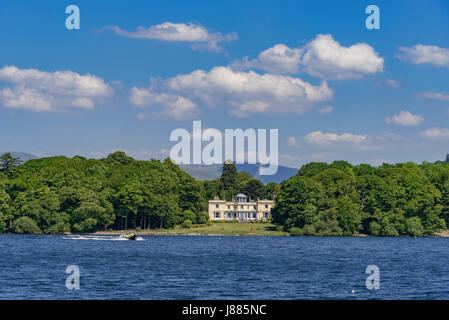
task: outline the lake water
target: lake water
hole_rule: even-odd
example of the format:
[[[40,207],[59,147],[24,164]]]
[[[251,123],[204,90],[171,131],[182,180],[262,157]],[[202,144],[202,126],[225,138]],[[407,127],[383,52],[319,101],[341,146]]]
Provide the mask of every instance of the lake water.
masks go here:
[[[0,235],[0,299],[449,299],[449,238],[396,238],[308,237],[196,236],[143,236],[141,241],[116,241],[117,237],[97,237],[93,239],[73,239],[67,236],[51,235],[30,236]],[[364,282],[368,276],[365,272],[367,265],[377,265],[380,271],[380,290],[368,290]],[[68,276],[65,272],[68,265],[77,265],[80,270],[80,290],[67,290],[65,283]]]

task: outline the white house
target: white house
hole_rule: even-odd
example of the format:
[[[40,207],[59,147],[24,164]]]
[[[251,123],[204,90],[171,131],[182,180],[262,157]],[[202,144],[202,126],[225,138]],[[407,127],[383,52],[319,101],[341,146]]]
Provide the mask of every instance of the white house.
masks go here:
[[[213,200],[209,200],[208,207],[209,217],[211,221],[224,220],[265,220],[271,217],[271,209],[275,204],[274,200],[250,200],[245,194],[237,194],[232,201],[220,200],[217,196]]]

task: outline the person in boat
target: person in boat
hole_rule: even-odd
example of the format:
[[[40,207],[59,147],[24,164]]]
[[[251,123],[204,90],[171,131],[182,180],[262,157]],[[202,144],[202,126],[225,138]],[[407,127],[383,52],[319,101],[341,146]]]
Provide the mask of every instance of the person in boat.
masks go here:
[[[129,240],[136,240],[137,235],[135,233],[131,233],[125,236],[125,238]]]

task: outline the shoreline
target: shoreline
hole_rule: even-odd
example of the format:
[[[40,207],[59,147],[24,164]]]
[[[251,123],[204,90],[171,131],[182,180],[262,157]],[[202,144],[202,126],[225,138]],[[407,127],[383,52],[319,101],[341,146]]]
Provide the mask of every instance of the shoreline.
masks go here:
[[[285,237],[337,237],[342,238],[346,237],[348,238],[352,237],[357,238],[368,238],[372,237],[383,238],[413,238],[415,237],[407,236],[388,237],[386,236],[374,236],[366,234],[357,234],[346,236],[293,236],[288,233],[282,232],[277,232],[283,234],[269,234],[271,235],[263,234],[238,234],[218,233],[196,232],[189,232],[151,231],[142,231],[138,232],[135,230],[129,229],[131,230],[107,231],[99,231],[92,233],[87,233],[84,235],[93,235],[106,236],[119,235],[125,233],[135,233],[140,236],[262,236]],[[448,230],[435,233],[431,235],[426,235],[416,238],[449,238],[449,230]],[[78,235],[80,234],[74,233],[64,233],[70,235]]]
[[[74,233],[70,232],[45,234],[46,233],[26,234],[21,234],[9,232],[0,233],[0,235],[40,235],[44,236],[53,235],[77,235],[81,236],[85,235],[90,236],[118,236],[123,233],[135,233],[139,236],[217,236],[221,237],[228,236],[258,236],[281,237],[295,237],[299,238],[304,237],[318,237],[353,238],[373,238],[371,237],[380,238],[414,238],[416,237],[406,236],[396,236],[392,237],[384,236],[375,236],[364,234],[358,234],[346,236],[293,236],[287,233],[285,234],[247,234],[243,233],[241,234],[237,233],[233,234],[219,233],[210,233],[192,232],[188,233],[176,232],[137,232],[134,230],[124,230],[122,231],[99,231],[92,233]],[[449,238],[449,230],[443,231],[430,235],[426,235],[415,238],[418,238]]]
[[[141,230],[137,231],[136,229],[116,230],[106,230],[87,233],[65,232],[55,234],[64,235],[79,235],[102,236],[118,236],[124,233],[135,233],[141,236],[216,236],[220,237],[227,236],[267,236],[284,237],[295,236],[287,232],[283,231],[279,226],[271,223],[256,223],[252,224],[230,223],[215,223],[210,225],[195,225],[189,228],[154,229],[148,230]],[[433,233],[430,235],[424,235],[421,237],[449,238],[449,229]],[[354,237],[358,238],[363,237],[377,237],[368,234],[360,233],[350,235],[336,235],[330,237]],[[409,236],[401,235],[400,238],[415,238]],[[327,237],[317,235],[309,237]],[[5,234],[14,234],[16,233],[6,232]],[[379,237],[388,238],[384,236],[376,236]]]

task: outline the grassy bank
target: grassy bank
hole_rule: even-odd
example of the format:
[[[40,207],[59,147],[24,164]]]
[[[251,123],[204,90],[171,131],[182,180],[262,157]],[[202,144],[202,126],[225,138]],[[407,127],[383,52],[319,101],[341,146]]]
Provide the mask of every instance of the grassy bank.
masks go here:
[[[188,228],[160,229],[137,231],[138,235],[238,235],[261,236],[286,236],[290,233],[276,230],[276,225],[269,223],[213,223],[209,225],[194,225]],[[94,233],[103,235],[116,234],[120,234],[122,231],[112,231],[110,232],[100,232]],[[127,232],[137,232],[134,230],[127,230]]]

